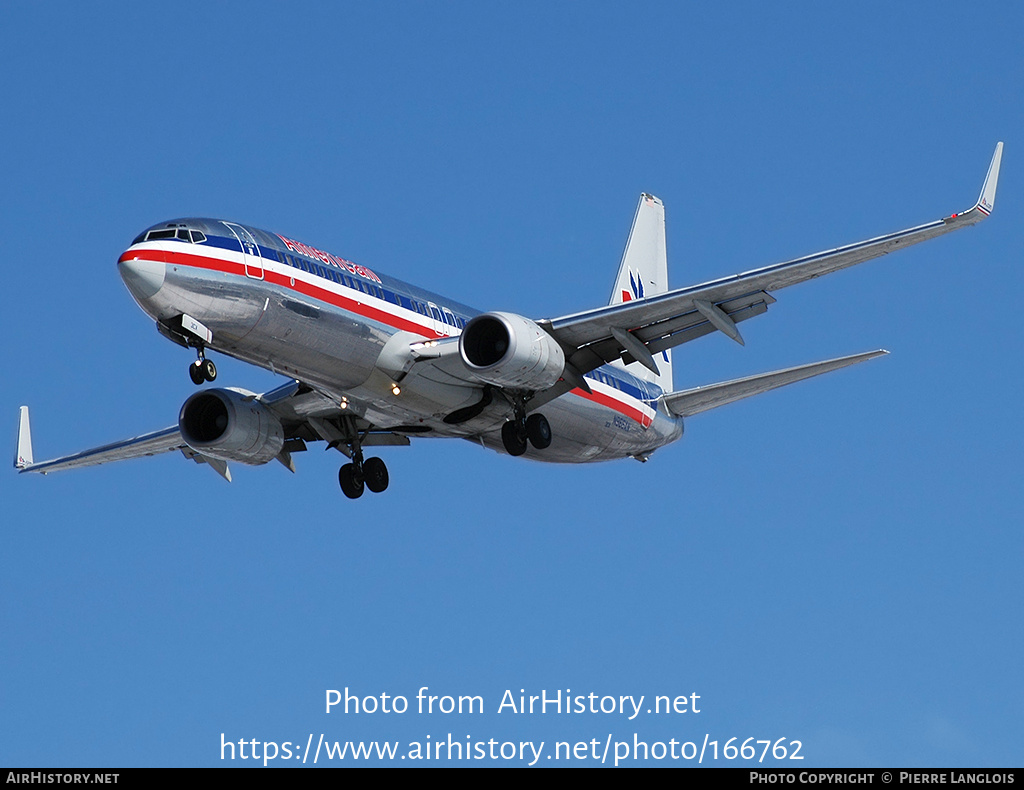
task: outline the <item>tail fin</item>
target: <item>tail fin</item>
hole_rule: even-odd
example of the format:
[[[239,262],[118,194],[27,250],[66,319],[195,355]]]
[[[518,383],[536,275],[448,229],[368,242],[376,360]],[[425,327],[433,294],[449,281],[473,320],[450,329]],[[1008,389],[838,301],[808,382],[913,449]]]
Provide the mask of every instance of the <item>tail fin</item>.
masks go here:
[[[668,288],[668,280],[664,205],[660,199],[647,193],[641,193],[633,223],[620,265],[609,303],[613,305],[628,301],[642,299],[666,292]],[[632,374],[655,383],[667,392],[672,390],[672,367],[670,351],[666,350],[657,354],[655,358],[660,374],[656,374],[640,365],[634,365],[629,369]],[[625,367],[621,361],[615,361],[613,365]]]
[[[22,469],[34,463],[32,447],[28,406],[20,406],[20,417],[18,443],[15,459],[15,468]]]

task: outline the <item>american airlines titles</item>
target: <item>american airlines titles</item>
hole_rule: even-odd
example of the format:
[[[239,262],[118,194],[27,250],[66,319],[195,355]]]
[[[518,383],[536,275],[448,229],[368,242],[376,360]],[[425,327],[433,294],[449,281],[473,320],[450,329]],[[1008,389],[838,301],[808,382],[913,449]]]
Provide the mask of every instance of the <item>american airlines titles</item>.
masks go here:
[[[300,242],[292,240],[279,234],[277,234],[289,250],[314,259],[319,260],[328,265],[332,265],[346,270],[351,273],[367,278],[379,284],[383,283],[376,274],[365,267],[361,266]]]

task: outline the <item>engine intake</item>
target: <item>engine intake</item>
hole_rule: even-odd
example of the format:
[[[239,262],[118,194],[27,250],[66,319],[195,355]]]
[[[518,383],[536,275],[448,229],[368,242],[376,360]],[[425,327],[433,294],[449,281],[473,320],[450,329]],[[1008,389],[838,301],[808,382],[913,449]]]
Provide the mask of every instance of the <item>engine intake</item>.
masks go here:
[[[558,343],[536,323],[524,317],[512,313],[494,312],[480,315],[470,320],[460,336],[459,347],[463,361],[481,381],[498,386],[534,390],[543,390],[555,384],[562,375],[565,364],[564,353]]]
[[[284,431],[280,420],[255,399],[251,393],[230,389],[209,389],[194,394],[183,404],[179,417],[179,428],[186,443],[195,451],[211,457],[253,465],[265,464],[276,457],[282,450],[284,443]]]

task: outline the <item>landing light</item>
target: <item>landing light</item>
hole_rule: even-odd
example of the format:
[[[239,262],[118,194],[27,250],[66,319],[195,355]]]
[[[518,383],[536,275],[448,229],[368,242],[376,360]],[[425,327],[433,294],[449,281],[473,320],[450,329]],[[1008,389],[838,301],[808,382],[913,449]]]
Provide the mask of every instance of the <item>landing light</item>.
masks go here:
[[[393,383],[392,386],[392,393],[396,396],[397,396],[401,393],[401,389],[397,383]]]

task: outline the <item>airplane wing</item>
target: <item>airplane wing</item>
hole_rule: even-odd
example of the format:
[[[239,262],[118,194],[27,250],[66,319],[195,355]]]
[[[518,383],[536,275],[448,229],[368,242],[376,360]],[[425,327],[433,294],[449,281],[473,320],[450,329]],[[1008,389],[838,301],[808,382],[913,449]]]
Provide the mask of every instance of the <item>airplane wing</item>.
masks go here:
[[[19,440],[15,467],[21,472],[39,472],[45,474],[50,472],[101,464],[112,461],[148,456],[179,449],[186,450],[187,446],[182,438],[177,425],[122,441],[46,461],[34,462],[29,419],[29,410],[27,406],[20,406]]]
[[[573,375],[586,373],[617,358],[628,364],[637,360],[656,372],[654,354],[718,330],[742,344],[736,324],[765,312],[775,300],[769,292],[825,275],[979,222],[988,216],[993,208],[1003,145],[1000,141],[996,146],[978,201],[969,209],[921,225],[852,244],[647,298],[586,311],[539,323],[558,340],[566,352],[568,377],[565,381],[531,401],[531,409],[579,384]]]
[[[777,371],[666,394],[660,399],[672,414],[681,417],[687,417],[789,384],[888,354],[888,350],[879,350],[804,365]]]
[[[336,400],[297,381],[293,381],[261,395],[236,390],[243,398],[256,400],[280,420],[286,439],[284,447],[277,459],[294,473],[291,452],[306,450],[305,442],[323,440],[347,454],[345,443],[349,432],[357,432],[362,435],[361,446],[406,445],[411,444],[407,436],[376,429],[364,420],[345,414]],[[21,406],[18,445],[14,466],[20,472],[47,473],[155,455],[176,450],[197,463],[207,464],[230,482],[231,473],[226,461],[202,453],[189,446],[177,425],[69,455],[38,462],[34,460],[28,406]]]

